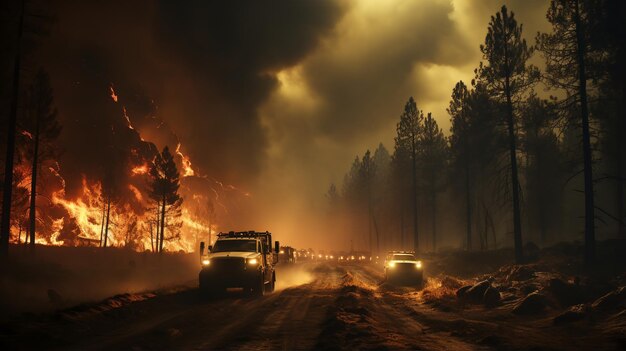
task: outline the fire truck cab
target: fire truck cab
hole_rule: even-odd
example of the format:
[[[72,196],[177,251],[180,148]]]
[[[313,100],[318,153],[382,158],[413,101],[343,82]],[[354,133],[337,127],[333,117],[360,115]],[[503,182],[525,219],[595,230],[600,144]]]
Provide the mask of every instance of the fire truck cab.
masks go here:
[[[204,242],[200,242],[200,251],[202,268],[199,274],[199,286],[202,293],[213,295],[223,292],[229,288],[243,288],[245,292],[260,296],[267,292],[272,292],[275,286],[276,276],[274,268],[278,260],[279,242],[275,242],[275,250],[271,246],[271,233],[250,231],[246,232],[231,232],[219,233],[213,246],[209,246],[207,254],[204,253],[205,246]]]

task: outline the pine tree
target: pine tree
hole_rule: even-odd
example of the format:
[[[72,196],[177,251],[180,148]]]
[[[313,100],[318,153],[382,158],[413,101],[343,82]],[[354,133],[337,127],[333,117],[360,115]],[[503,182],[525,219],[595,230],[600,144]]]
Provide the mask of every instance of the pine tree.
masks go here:
[[[161,153],[156,155],[149,172],[151,179],[149,186],[149,196],[157,203],[158,219],[158,224],[156,236],[156,248],[158,252],[162,252],[165,236],[166,223],[169,218],[175,218],[180,217],[180,207],[182,203],[182,199],[178,193],[180,185],[180,175],[175,164],[174,159],[167,146],[166,146]]]
[[[424,121],[423,135],[421,139],[420,162],[422,164],[424,183],[429,195],[429,202],[431,210],[432,232],[432,239],[433,251],[436,251],[437,231],[437,196],[442,190],[445,185],[444,180],[447,167],[448,153],[448,145],[442,131],[433,117],[431,113],[428,113]]]
[[[28,89],[25,95],[25,126],[31,137],[32,152],[31,159],[31,187],[30,194],[29,227],[30,245],[33,249],[35,245],[36,221],[36,204],[38,180],[38,172],[42,164],[51,159],[56,154],[53,142],[59,135],[61,131],[61,127],[57,120],[57,111],[53,106],[53,95],[48,74],[41,69],[37,74],[34,81]]]
[[[417,252],[419,248],[418,215],[417,163],[417,157],[419,146],[419,141],[422,133],[424,116],[422,111],[419,111],[413,98],[411,96],[405,105],[404,110],[400,117],[400,121],[397,125],[397,135],[395,139],[397,149],[404,149],[400,152],[406,152],[409,157],[411,165],[412,214],[413,222],[414,250]]]
[[[545,80],[550,86],[560,89],[564,89],[568,94],[568,98],[563,105],[563,110],[567,111],[572,104],[578,107],[580,114],[580,124],[582,131],[582,149],[584,174],[585,216],[585,263],[588,267],[595,262],[595,213],[593,175],[593,165],[590,126],[588,87],[588,80],[595,78],[594,73],[598,73],[596,69],[598,58],[601,54],[593,45],[591,37],[594,16],[592,16],[594,1],[570,0],[552,0],[546,17],[552,25],[553,33],[541,33],[537,35],[537,47],[543,54],[546,60]]]
[[[466,235],[466,249],[471,251],[472,231],[472,224],[471,165],[472,155],[470,151],[471,140],[470,139],[470,123],[468,109],[468,101],[470,93],[463,81],[459,81],[454,87],[449,107],[447,111],[451,118],[451,133],[450,138],[451,154],[453,162],[457,169],[461,169],[464,176],[464,180],[463,184],[465,199]]]
[[[478,73],[481,81],[486,87],[493,97],[502,102],[505,107],[509,149],[511,176],[512,198],[515,256],[516,262],[522,263],[523,257],[520,199],[520,188],[518,174],[515,109],[514,104],[519,100],[528,87],[534,83],[538,77],[538,71],[532,66],[527,66],[526,63],[532,54],[532,49],[527,46],[526,42],[522,37],[522,25],[518,25],[513,12],[508,12],[506,6],[502,6],[501,10],[496,15],[491,17],[485,42],[480,48],[486,64],[481,63]]]

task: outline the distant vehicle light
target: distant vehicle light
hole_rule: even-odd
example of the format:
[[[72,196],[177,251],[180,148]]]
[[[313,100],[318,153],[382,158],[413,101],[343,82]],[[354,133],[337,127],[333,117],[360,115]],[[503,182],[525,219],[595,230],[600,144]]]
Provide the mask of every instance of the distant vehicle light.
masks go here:
[[[207,266],[210,265],[210,260],[208,259],[203,259],[201,263],[202,263],[203,266]]]
[[[284,254],[286,252],[284,250],[280,250],[280,254]]]
[[[255,258],[251,258],[253,259],[250,259],[246,262],[250,265],[254,265],[258,264],[258,260]]]
[[[417,266],[415,267],[419,269],[422,268],[422,263],[421,261],[417,261],[415,265]]]
[[[332,255],[331,254],[330,259],[334,259],[334,256]]]
[[[322,254],[318,254],[318,258],[322,258]]]

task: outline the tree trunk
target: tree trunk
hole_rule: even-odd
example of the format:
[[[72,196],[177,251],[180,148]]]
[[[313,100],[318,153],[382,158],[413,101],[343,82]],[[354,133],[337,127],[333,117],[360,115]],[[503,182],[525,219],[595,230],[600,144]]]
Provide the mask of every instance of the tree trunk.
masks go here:
[[[103,247],[107,247],[108,237],[108,232],[110,217],[110,211],[111,199],[111,195],[107,196],[107,206],[105,227],[104,234],[104,243]]]
[[[515,130],[512,101],[511,97],[510,80],[508,72],[505,78],[505,87],[507,114],[507,119],[509,139],[509,148],[511,168],[512,195],[513,207],[514,233],[515,259],[518,264],[523,263],[523,247],[521,225],[521,216],[520,209],[518,172],[516,152],[516,141]],[[505,45],[504,49],[505,61],[508,67],[508,55],[507,46]]]
[[[617,186],[616,197],[617,205],[618,231],[619,238],[626,239],[626,220],[624,210],[624,190],[625,178],[623,146],[626,126],[624,124],[624,120],[626,117],[626,84],[622,79],[620,82],[622,96],[621,105],[621,113],[617,117],[617,121],[618,125],[617,129],[618,137],[616,138],[617,180]]]
[[[399,212],[400,216],[400,246],[403,251],[405,248],[405,234],[404,215],[404,208],[402,205]]]
[[[374,231],[376,238],[376,254],[377,256],[380,252],[380,240],[378,227],[375,215],[373,213],[371,219],[374,227]]]
[[[437,194],[435,188],[434,180],[432,183],[431,198],[431,203],[432,225],[432,238],[433,252],[436,252],[437,225]]]
[[[161,229],[159,245],[159,252],[161,253],[163,249],[164,236],[165,220],[166,200],[164,195],[163,198],[162,202],[161,219],[161,223],[160,221]]]
[[[584,60],[585,50],[585,45],[582,30],[582,26],[579,13],[579,4],[577,0],[575,2],[575,21],[577,45],[578,76],[579,82],[579,90],[581,109],[583,148],[584,172],[585,210],[585,265],[589,268],[595,261],[595,219],[594,196],[592,166],[592,156],[590,136],[588,107],[586,81],[586,69]]]
[[[105,220],[106,210],[106,204],[103,200],[102,216],[101,223],[100,243],[100,247],[104,246],[103,245],[103,240]]]
[[[412,181],[413,215],[413,227],[414,241],[413,245],[414,247],[414,251],[417,253],[419,249],[418,223],[418,213],[417,190],[417,186],[416,151],[416,136],[413,136],[412,145]]]
[[[154,252],[154,245],[153,228],[154,230],[151,220],[149,223],[150,238],[151,248],[151,252]]]
[[[36,201],[37,191],[36,184],[37,186],[38,164],[39,149],[40,127],[40,112],[38,107],[35,118],[36,118],[35,134],[33,138],[34,146],[33,159],[32,163],[31,176],[30,208],[29,215],[29,222],[30,246],[33,250],[35,246],[36,218]]]
[[[471,197],[470,169],[469,162],[469,158],[467,159],[465,172],[465,179],[466,201],[466,221],[467,251],[471,251],[472,228],[471,230],[472,225],[471,216],[472,216]]]
[[[10,232],[10,225],[13,182],[13,169],[17,113],[17,108],[19,96],[21,61],[21,44],[23,33],[23,26],[25,6],[25,0],[22,0],[18,31],[15,61],[13,71],[12,94],[10,114],[8,119],[7,130],[7,145],[5,161],[3,191],[2,214],[0,222],[0,256],[4,257],[8,256],[8,252]]]

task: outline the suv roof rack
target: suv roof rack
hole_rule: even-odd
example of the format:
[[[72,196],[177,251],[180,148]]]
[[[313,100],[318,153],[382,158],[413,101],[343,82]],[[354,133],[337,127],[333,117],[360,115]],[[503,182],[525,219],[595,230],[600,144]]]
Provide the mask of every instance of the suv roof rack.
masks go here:
[[[251,238],[266,237],[271,235],[272,234],[268,231],[264,232],[258,232],[251,230],[253,231],[243,231],[237,232],[233,231],[227,232],[221,232],[217,234],[218,239],[219,238]]]
[[[388,254],[415,254],[415,251],[388,251]]]

